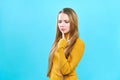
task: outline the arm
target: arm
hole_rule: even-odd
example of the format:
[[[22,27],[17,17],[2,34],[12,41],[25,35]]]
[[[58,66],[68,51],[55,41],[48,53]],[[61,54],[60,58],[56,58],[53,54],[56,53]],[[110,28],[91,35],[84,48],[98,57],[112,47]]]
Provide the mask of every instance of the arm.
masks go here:
[[[58,46],[57,50],[58,54],[59,66],[62,74],[64,75],[68,74],[74,70],[75,69],[79,62],[82,57],[84,50],[84,44],[81,40],[77,40],[77,42],[76,42],[74,47],[73,48],[73,49],[70,54],[72,57],[70,61],[67,60],[64,53],[64,48],[66,44],[66,40],[65,39],[61,39],[58,44]]]

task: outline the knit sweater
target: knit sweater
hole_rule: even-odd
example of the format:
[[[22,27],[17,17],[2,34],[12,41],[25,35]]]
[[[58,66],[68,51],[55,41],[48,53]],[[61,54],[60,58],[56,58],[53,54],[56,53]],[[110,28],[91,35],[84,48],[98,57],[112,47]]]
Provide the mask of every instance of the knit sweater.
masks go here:
[[[50,80],[78,80],[78,79],[75,69],[80,61],[82,57],[84,50],[84,42],[79,38],[78,38],[75,43],[71,52],[68,58],[65,57],[64,49],[67,43],[65,39],[60,39],[58,43],[58,46],[55,52],[53,59],[53,63],[52,68],[50,74]]]

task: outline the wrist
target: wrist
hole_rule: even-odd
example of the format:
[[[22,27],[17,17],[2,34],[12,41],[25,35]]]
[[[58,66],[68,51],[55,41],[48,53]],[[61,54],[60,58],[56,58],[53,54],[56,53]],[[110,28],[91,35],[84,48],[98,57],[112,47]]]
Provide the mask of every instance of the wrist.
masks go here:
[[[64,39],[60,39],[58,43],[58,48],[65,48],[65,47],[67,43],[68,42]]]

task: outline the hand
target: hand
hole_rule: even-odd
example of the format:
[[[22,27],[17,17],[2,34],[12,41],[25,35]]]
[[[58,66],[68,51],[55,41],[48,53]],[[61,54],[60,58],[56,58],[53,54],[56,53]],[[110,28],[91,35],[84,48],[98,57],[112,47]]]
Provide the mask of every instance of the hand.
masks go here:
[[[65,35],[62,31],[62,38],[59,40],[58,45],[58,49],[63,48],[65,48],[66,44],[67,44],[67,42],[65,38]]]

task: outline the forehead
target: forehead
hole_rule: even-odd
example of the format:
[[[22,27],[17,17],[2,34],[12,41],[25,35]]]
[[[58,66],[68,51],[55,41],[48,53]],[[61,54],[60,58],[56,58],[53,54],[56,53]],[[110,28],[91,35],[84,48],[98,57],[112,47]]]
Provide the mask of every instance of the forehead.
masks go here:
[[[58,20],[69,20],[69,19],[68,15],[64,13],[60,13],[58,16]]]

